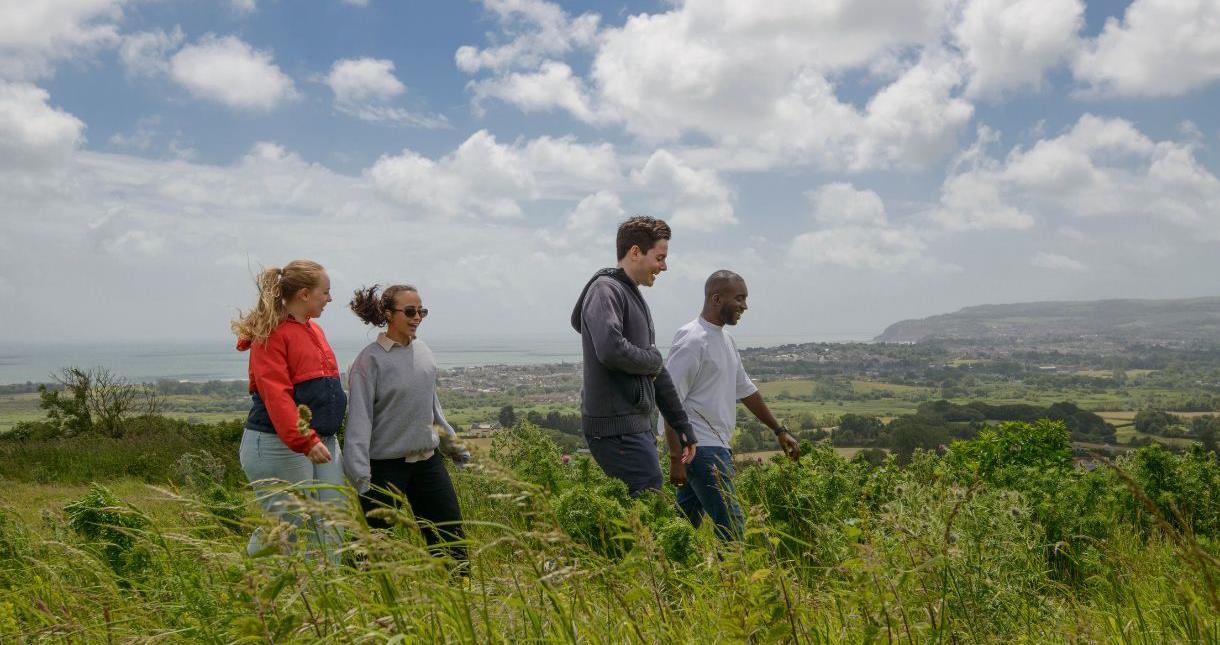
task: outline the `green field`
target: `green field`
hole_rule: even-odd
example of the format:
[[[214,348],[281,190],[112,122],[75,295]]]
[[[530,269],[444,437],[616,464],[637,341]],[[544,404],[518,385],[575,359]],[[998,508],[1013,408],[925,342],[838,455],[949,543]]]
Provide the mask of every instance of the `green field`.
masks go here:
[[[745,542],[720,545],[707,524],[695,531],[675,510],[672,492],[632,502],[581,457],[565,466],[546,437],[524,426],[502,436],[494,451],[479,440],[474,465],[452,473],[465,516],[471,567],[464,583],[424,550],[408,511],[400,517],[405,526],[390,533],[370,531],[349,507],[301,507],[344,531],[347,556],[336,565],[305,549],[306,539],[251,559],[244,549],[249,530],[281,531],[238,486],[224,494],[237,505],[217,508],[214,496],[166,471],[147,471],[143,479],[110,478],[102,488],[0,478],[0,642],[284,642],[633,643],[1088,642],[1214,642],[1220,638],[1220,602],[1213,602],[1211,581],[1220,576],[1214,539],[1220,535],[1220,466],[1208,461],[1145,450],[1162,473],[1147,476],[1131,455],[1118,462],[1138,486],[1165,486],[1191,530],[1184,532],[1146,522],[1119,478],[1103,468],[1089,472],[1073,469],[1063,429],[1046,441],[1005,445],[988,439],[960,450],[996,451],[1000,470],[982,473],[968,463],[927,455],[906,469],[851,463],[827,450],[815,450],[796,465],[780,458],[760,466],[742,465],[734,481],[748,516]],[[122,440],[99,440],[8,452],[28,455],[36,467],[87,468],[92,454]],[[1042,464],[1031,479],[1024,460]],[[236,450],[231,436],[215,450]],[[160,441],[152,435],[142,442],[152,451]]]

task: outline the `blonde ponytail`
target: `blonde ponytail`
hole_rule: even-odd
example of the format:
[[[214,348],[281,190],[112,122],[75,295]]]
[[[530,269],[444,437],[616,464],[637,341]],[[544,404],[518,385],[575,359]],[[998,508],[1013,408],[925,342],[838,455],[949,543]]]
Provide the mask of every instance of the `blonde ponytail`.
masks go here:
[[[269,267],[260,272],[255,280],[259,295],[258,301],[254,308],[246,313],[238,312],[239,317],[231,322],[231,330],[240,339],[247,339],[255,343],[265,343],[267,338],[287,316],[286,300],[303,288],[308,289],[315,288],[320,282],[324,269],[320,264],[309,260],[294,260],[282,268],[276,267]]]

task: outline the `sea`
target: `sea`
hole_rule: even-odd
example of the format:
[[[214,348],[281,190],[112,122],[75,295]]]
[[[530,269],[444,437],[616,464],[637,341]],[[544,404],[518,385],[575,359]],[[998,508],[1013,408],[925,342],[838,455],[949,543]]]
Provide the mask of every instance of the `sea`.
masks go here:
[[[52,381],[52,375],[67,367],[102,367],[133,382],[152,382],[163,379],[183,381],[234,380],[247,378],[247,353],[236,351],[231,337],[205,341],[122,343],[0,343],[0,385]],[[426,337],[441,369],[493,365],[519,365],[573,363],[581,361],[580,337],[573,334],[561,336]],[[818,336],[734,334],[739,347],[769,347],[795,343],[867,341],[873,333],[822,334]],[[342,370],[371,341],[367,338],[345,339],[330,338]]]

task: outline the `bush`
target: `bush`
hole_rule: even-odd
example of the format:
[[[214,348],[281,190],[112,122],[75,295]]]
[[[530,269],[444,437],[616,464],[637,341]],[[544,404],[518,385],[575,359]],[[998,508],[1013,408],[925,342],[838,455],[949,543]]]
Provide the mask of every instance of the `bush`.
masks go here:
[[[145,416],[127,419],[122,437],[82,435],[0,442],[0,477],[17,481],[32,481],[83,484],[93,481],[129,477],[152,483],[165,483],[176,478],[175,465],[184,454],[197,451],[199,446],[208,446],[214,457],[224,465],[224,485],[233,488],[244,484],[244,476],[238,462],[238,450],[242,430],[240,421],[211,424],[194,424],[158,416]]]
[[[630,547],[630,541],[621,537],[626,529],[626,510],[618,501],[601,494],[585,485],[576,485],[560,495],[555,504],[555,514],[560,525],[573,539],[605,557],[620,558]]]
[[[666,556],[671,562],[682,564],[689,564],[697,553],[697,535],[694,528],[686,518],[672,517],[667,520],[655,531],[658,542]]]
[[[94,482],[84,497],[64,506],[70,528],[79,536],[90,542],[91,546],[114,571],[122,575],[137,573],[148,564],[149,556],[148,550],[136,542],[137,532],[148,527],[150,523],[146,517],[123,504],[108,488]]]
[[[491,458],[508,467],[522,480],[542,487],[552,492],[559,491],[562,481],[566,478],[560,447],[548,438],[544,432],[529,422],[521,421],[513,428],[497,433],[492,442],[491,451]]]
[[[1211,538],[1220,537],[1220,468],[1214,455],[1196,444],[1192,449],[1183,454],[1173,454],[1159,444],[1152,444],[1119,459],[1118,466],[1129,472],[1148,498],[1155,504],[1161,517],[1179,529]],[[1140,501],[1128,495],[1126,499],[1127,510],[1133,522],[1147,530],[1152,523]]]
[[[1020,469],[1026,468],[1043,469],[1066,469],[1072,466],[1072,454],[1069,434],[1063,422],[1042,420],[1035,423],[1007,422],[996,426],[984,428],[974,440],[953,443],[947,461],[953,466],[962,468],[994,483],[1009,483],[996,481],[996,477],[1002,474],[1012,474],[1020,476]]]

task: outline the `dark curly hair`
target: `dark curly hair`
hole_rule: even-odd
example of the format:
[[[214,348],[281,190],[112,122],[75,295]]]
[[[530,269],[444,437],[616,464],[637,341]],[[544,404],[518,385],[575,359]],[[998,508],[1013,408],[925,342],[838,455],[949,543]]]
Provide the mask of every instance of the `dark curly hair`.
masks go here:
[[[418,292],[413,285],[398,284],[387,287],[378,295],[379,284],[375,284],[370,287],[363,287],[356,290],[349,306],[354,313],[366,324],[378,327],[385,326],[388,320],[385,312],[394,309],[394,300],[397,294],[404,291]]]

